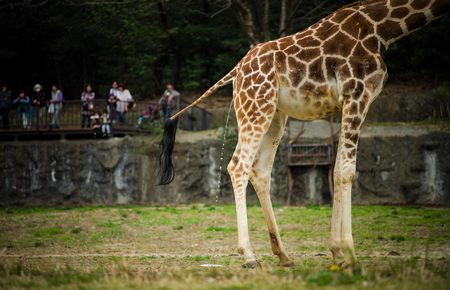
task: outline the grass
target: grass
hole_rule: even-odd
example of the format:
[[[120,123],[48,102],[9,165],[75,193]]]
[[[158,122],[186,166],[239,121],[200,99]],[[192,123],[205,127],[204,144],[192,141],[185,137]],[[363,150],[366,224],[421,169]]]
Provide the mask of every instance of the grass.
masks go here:
[[[236,252],[236,227],[234,205],[193,205],[172,207],[119,206],[94,206],[70,208],[5,208],[0,210],[0,289],[225,289],[442,289],[448,289],[450,279],[448,274],[450,257],[450,210],[443,208],[376,206],[353,206],[353,225],[356,250],[363,270],[361,274],[351,276],[338,269],[330,268],[330,256],[326,245],[332,208],[325,206],[291,207],[275,207],[284,245],[297,264],[292,268],[278,267],[278,259],[271,254],[269,240],[261,209],[257,206],[248,207],[250,237],[254,250],[263,266],[261,270],[241,269],[242,258]],[[220,265],[222,267],[203,267],[204,264]]]

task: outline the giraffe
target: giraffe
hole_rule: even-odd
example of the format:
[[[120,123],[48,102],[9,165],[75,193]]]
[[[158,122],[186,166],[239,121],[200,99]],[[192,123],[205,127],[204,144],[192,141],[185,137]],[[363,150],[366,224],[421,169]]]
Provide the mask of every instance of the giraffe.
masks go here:
[[[387,78],[387,70],[381,55],[394,42],[450,11],[450,0],[367,0],[353,3],[343,7],[304,30],[295,34],[260,44],[252,48],[231,71],[191,104],[176,114],[165,125],[161,156],[162,172],[160,184],[168,184],[174,179],[174,169],[171,158],[175,137],[175,125],[177,117],[191,107],[202,101],[221,87],[232,82],[233,86],[233,104],[237,117],[239,135],[235,150],[227,169],[233,185],[236,207],[238,238],[238,251],[244,258],[243,267],[260,267],[249,240],[246,207],[246,188],[249,180],[253,186],[260,201],[269,233],[273,253],[279,257],[281,266],[290,266],[294,264],[283,246],[270,199],[270,178],[275,154],[283,134],[288,117],[304,120],[318,119],[338,111],[342,111],[341,130],[334,170],[334,186],[330,244],[333,265],[352,268],[356,262],[351,223],[351,187],[355,176],[357,148],[362,125],[371,104],[379,94]]]

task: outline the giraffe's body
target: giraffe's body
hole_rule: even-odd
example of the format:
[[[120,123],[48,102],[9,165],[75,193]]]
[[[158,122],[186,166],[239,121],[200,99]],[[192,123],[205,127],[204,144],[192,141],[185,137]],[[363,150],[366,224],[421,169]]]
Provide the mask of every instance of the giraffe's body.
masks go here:
[[[387,77],[387,71],[381,55],[394,41],[421,27],[450,10],[450,0],[370,0],[343,7],[302,32],[258,45],[250,50],[233,70],[191,105],[196,104],[227,83],[233,82],[233,99],[239,130],[238,143],[228,169],[232,180],[236,203],[238,227],[238,250],[244,254],[246,265],[253,266],[257,263],[250,244],[247,223],[245,190],[249,179],[260,199],[268,226],[273,252],[279,256],[283,266],[292,264],[282,245],[270,200],[270,178],[274,157],[285,127],[287,116],[302,120],[315,120],[342,109],[342,126],[334,174],[335,186],[330,246],[335,263],[350,263],[354,257],[353,242],[351,230],[351,189],[356,167],[356,152],[361,128],[371,103],[380,92]]]

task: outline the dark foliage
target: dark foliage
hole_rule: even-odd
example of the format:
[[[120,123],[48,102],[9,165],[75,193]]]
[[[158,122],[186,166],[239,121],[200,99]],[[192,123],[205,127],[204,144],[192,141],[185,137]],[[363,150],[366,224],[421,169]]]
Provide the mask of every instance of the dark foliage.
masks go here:
[[[127,85],[135,96],[150,97],[159,93],[166,82],[174,82],[179,89],[205,89],[230,70],[249,48],[250,40],[243,26],[239,9],[236,5],[226,6],[227,1],[198,0],[188,1],[175,0],[93,1],[26,1],[27,5],[6,5],[0,6],[0,82],[7,82],[16,91],[22,88],[29,90],[38,81],[48,90],[52,83],[58,83],[63,89],[67,98],[78,98],[84,83],[90,82],[101,96],[105,94],[112,81],[117,79]],[[391,77],[406,75],[410,78],[442,80],[449,77],[450,55],[448,51],[450,44],[450,17],[446,16],[431,25],[396,43],[385,56]],[[276,38],[283,34],[301,30],[342,5],[351,2],[347,0],[331,1],[324,0],[302,1],[289,0],[288,21],[285,30],[280,29],[281,0],[269,0],[268,25],[264,25],[260,1],[247,0],[248,5],[254,10],[255,25],[268,29],[261,38]],[[41,3],[42,5],[28,5],[30,3]],[[17,1],[0,3],[21,3]]]

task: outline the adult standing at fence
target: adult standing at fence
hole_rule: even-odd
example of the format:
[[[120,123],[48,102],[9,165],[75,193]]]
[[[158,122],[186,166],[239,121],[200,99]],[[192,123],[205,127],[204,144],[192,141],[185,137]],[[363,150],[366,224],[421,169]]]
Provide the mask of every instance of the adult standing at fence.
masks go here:
[[[175,90],[172,84],[167,84],[166,89],[160,99],[159,103],[162,108],[164,121],[165,121],[171,117],[172,111],[175,105],[177,110],[179,109],[180,96],[179,92]]]
[[[118,91],[118,86],[119,86],[117,81],[114,81],[111,88],[108,93],[107,98],[107,106],[110,120],[112,124],[115,124],[117,117],[117,102],[119,90]]]
[[[91,118],[90,118],[94,111],[94,105],[95,93],[92,89],[92,87],[90,84],[86,84],[84,90],[81,95],[82,106],[81,111],[81,128],[89,128],[91,125]]]
[[[20,90],[18,96],[13,102],[13,104],[17,105],[16,116],[16,122],[17,126],[22,126],[23,129],[27,129],[31,127],[32,112],[32,108],[31,103],[29,96],[27,96],[24,90]]]
[[[36,129],[41,129],[45,127],[45,112],[47,108],[47,102],[43,88],[40,84],[36,84],[33,88],[32,97],[32,106],[36,109],[34,109],[36,117]]]
[[[60,113],[62,109],[63,98],[63,94],[61,90],[59,89],[57,85],[53,85],[52,88],[50,103],[49,109],[49,113],[52,114],[52,119],[51,123],[50,128],[57,129],[60,127]]]
[[[117,111],[119,118],[119,123],[121,124],[125,124],[126,122],[126,115],[130,107],[129,105],[133,102],[133,99],[131,94],[129,90],[124,88],[124,84],[120,84],[118,87],[117,109]]]
[[[0,93],[0,117],[2,120],[2,127],[5,131],[9,129],[9,111],[11,107],[11,96],[12,98],[11,92],[8,88],[6,84],[2,84],[1,86]]]

